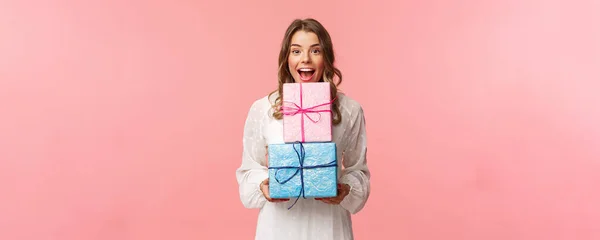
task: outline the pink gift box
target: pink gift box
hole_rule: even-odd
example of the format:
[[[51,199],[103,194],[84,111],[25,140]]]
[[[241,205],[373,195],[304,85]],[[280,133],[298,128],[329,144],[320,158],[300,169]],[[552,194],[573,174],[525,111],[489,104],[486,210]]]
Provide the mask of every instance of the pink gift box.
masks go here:
[[[283,128],[284,140],[286,143],[299,142],[328,142],[332,141],[332,125],[330,85],[326,82],[316,82],[312,83],[285,83],[283,87]]]

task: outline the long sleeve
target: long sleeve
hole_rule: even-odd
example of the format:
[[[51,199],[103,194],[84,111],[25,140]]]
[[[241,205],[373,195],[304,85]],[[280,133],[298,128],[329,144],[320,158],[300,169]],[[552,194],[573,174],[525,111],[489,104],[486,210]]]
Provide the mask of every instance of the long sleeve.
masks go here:
[[[350,213],[355,214],[361,210],[365,205],[370,194],[370,172],[367,166],[367,146],[366,125],[363,110],[360,106],[355,117],[354,115],[350,126],[347,140],[348,142],[343,155],[343,165],[344,167],[340,181],[351,186],[351,190],[341,203],[341,206],[349,211]]]
[[[261,208],[265,205],[266,199],[260,189],[260,184],[264,179],[268,178],[268,170],[266,166],[266,146],[264,137],[262,133],[264,122],[265,111],[261,109],[258,101],[252,104],[245,123],[243,135],[243,148],[241,165],[236,171],[236,176],[239,187],[239,193],[242,204],[247,208]]]

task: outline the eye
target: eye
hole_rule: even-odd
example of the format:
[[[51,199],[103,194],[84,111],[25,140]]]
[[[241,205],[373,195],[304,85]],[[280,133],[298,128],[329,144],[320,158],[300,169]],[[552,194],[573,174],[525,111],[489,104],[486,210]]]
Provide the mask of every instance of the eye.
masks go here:
[[[300,52],[300,51],[296,49],[292,49],[294,50],[291,50],[291,53],[295,54],[299,54]]]
[[[317,54],[321,53],[321,50],[319,49],[315,49],[314,48],[313,53]]]

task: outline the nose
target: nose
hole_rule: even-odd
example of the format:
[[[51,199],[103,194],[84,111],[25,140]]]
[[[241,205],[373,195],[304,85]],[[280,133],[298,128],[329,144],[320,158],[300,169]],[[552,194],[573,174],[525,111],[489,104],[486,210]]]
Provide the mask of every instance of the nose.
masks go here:
[[[302,57],[302,62],[305,63],[310,63],[310,61],[311,61],[309,52],[305,52]]]

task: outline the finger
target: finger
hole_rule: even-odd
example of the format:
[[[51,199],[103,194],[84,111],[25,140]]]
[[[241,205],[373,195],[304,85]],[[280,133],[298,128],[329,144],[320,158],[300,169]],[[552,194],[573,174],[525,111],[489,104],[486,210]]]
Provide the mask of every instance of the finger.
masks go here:
[[[331,199],[336,198],[334,197],[318,197],[320,198],[315,198],[315,200]]]
[[[260,185],[262,186],[260,187],[268,187],[269,185],[269,180],[267,177],[266,179],[262,181]]]
[[[331,199],[330,200],[331,204],[339,204],[341,202],[341,198],[340,197],[336,197]]]
[[[330,203],[334,201],[335,197],[329,197],[325,198],[315,198],[318,200],[322,201],[326,203]]]
[[[284,199],[272,198],[267,199],[271,202],[285,202],[290,200],[288,199]]]

